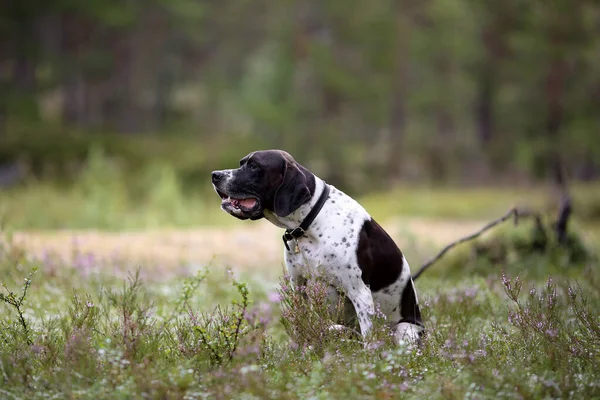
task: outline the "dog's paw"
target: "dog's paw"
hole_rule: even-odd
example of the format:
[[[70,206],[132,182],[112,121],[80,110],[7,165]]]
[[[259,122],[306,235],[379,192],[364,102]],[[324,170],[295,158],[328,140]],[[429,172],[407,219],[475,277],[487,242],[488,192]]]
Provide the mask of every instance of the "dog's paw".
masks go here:
[[[329,331],[343,331],[349,328],[339,324],[335,324],[328,327]]]
[[[397,325],[394,331],[394,336],[396,344],[401,345],[405,344],[411,346],[418,345],[420,342],[421,335],[423,328],[413,324],[403,322]]]
[[[360,333],[357,330],[347,326],[339,324],[333,324],[328,327],[328,332],[335,335],[337,337],[349,339],[360,339],[361,337]]]

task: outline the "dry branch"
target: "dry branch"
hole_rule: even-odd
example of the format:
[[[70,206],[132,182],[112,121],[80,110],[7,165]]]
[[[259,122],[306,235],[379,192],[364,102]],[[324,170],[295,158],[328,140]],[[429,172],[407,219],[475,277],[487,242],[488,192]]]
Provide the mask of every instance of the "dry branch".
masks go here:
[[[568,227],[568,222],[573,210],[573,204],[569,189],[567,178],[567,173],[560,158],[557,158],[555,165],[555,184],[561,194],[561,200],[557,220],[553,227],[556,233],[558,241],[562,246],[566,243]]]
[[[519,212],[517,208],[513,208],[504,215],[496,220],[492,221],[476,232],[451,243],[442,249],[438,254],[421,266],[419,270],[413,275],[412,279],[415,280],[426,270],[430,267],[442,257],[443,257],[445,253],[454,247],[460,244],[474,239],[493,227],[502,223],[509,219],[512,216],[514,216],[514,221],[517,225],[519,216],[523,216],[525,215],[529,216],[533,214],[527,212],[523,213]]]
[[[563,196],[563,197],[559,211],[558,218],[554,226],[557,236],[559,244],[565,244],[567,236],[568,226],[568,222],[572,212],[572,200],[568,194]]]
[[[520,209],[515,208],[511,209],[503,216],[487,224],[483,228],[476,232],[451,243],[445,247],[434,257],[421,266],[419,270],[413,275],[412,279],[415,280],[426,270],[441,258],[448,251],[459,244],[475,239],[488,230],[514,216],[514,224],[518,224],[519,218],[526,217],[530,217],[535,218],[536,226],[537,231],[545,235],[541,214],[530,210]],[[555,234],[560,245],[566,245],[568,227],[568,223],[573,211],[573,203],[567,183],[566,173],[559,158],[554,165],[554,178],[556,186],[560,190],[562,198],[556,222],[551,226]]]

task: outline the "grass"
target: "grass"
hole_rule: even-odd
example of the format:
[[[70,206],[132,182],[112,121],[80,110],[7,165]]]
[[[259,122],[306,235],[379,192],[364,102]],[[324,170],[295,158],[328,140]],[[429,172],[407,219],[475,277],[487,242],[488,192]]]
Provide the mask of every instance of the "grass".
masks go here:
[[[391,215],[403,215],[432,217],[456,219],[485,219],[502,215],[514,206],[525,207],[531,207],[540,211],[547,211],[555,209],[559,198],[551,193],[548,188],[540,185],[527,187],[520,186],[512,187],[472,187],[466,188],[437,186],[433,187],[398,187],[392,191],[375,193],[366,195],[361,199],[361,204],[373,214],[376,219],[385,219]],[[572,184],[571,191],[574,201],[574,208],[578,216],[583,219],[600,220],[600,184],[596,183],[589,184]]]
[[[506,226],[516,242],[485,242],[487,254],[465,247],[449,255],[416,282],[428,334],[421,347],[393,346],[386,331],[378,328],[364,344],[348,332],[327,330],[335,318],[326,307],[319,281],[294,290],[284,276],[279,282],[271,277],[279,264],[232,274],[225,265],[212,264],[193,268],[182,259],[179,266],[167,268],[156,263],[102,257],[74,250],[74,257],[36,256],[13,242],[9,234],[0,235],[0,389],[0,398],[82,398],[115,399],[276,398],[281,399],[320,398],[600,398],[597,372],[600,367],[600,265],[596,256],[578,257],[554,250],[545,254],[516,254],[512,244],[521,243],[522,231]],[[98,153],[91,154],[75,185],[35,182],[3,192],[0,198],[0,216],[14,229],[89,228],[115,230],[202,226],[239,226],[239,222],[218,210],[218,198],[208,189],[189,189],[169,164],[154,164],[141,169],[133,180],[123,178],[121,169]],[[513,204],[528,204],[544,211],[550,208],[544,188],[484,188],[476,189],[400,187],[391,192],[368,194],[359,200],[380,222],[397,215],[474,220],[500,216]],[[574,189],[576,226],[595,227],[599,218],[600,191],[597,185],[575,185]],[[595,254],[600,248],[593,240],[586,243]],[[423,238],[416,238],[413,249],[419,247]]]
[[[98,185],[92,192],[83,187],[64,188],[48,183],[37,183],[16,189],[5,191],[0,197],[0,215],[5,223],[16,229],[23,230],[86,229],[95,229],[109,231],[140,230],[163,228],[186,228],[198,226],[231,226],[234,221],[219,210],[219,198],[210,196],[208,192],[165,196],[159,191],[146,193],[139,196],[130,196],[124,188]]]
[[[77,146],[78,161],[68,162],[68,146],[58,146],[57,150],[66,151],[63,169],[70,180],[46,179],[54,175],[44,169],[41,174],[47,178],[39,180],[32,177],[23,184],[2,191],[0,195],[0,219],[15,229],[94,229],[115,231],[166,228],[187,228],[197,226],[232,226],[235,221],[219,210],[219,200],[209,183],[210,169],[235,165],[239,156],[239,148],[232,154],[199,152],[190,143],[174,141],[166,151],[172,158],[162,155],[159,144],[149,137],[141,147],[125,141],[119,157],[111,156],[116,150],[111,147],[107,137],[93,135],[99,142],[92,146],[82,136]],[[515,205],[530,206],[543,211],[557,207],[551,202],[557,198],[544,187],[481,187],[475,188],[411,186],[401,186],[386,192],[365,193],[358,199],[376,219],[383,221],[395,216],[461,219],[488,219],[502,214]],[[572,191],[576,216],[583,221],[600,223],[600,184],[573,184]],[[36,151],[46,151],[41,144],[56,143],[55,139],[46,136],[42,142],[33,141]],[[148,145],[148,153],[157,155],[150,159],[135,158],[131,153],[133,148],[141,158],[143,154]],[[6,140],[20,140],[20,136],[12,136]],[[240,149],[250,145],[241,140]],[[53,170],[51,163],[46,170]]]
[[[0,327],[0,397],[10,399],[73,398],[118,399],[275,398],[279,399],[386,398],[600,398],[598,371],[600,367],[600,265],[594,260],[572,266],[571,274],[563,274],[553,258],[545,259],[546,268],[528,268],[541,259],[523,258],[520,262],[451,275],[441,279],[426,274],[416,282],[428,334],[420,348],[391,345],[387,333],[379,328],[364,344],[345,334],[329,334],[327,329],[331,315],[324,311],[319,282],[310,282],[299,297],[284,276],[280,282],[264,280],[260,271],[234,276],[224,266],[214,265],[199,269],[181,268],[177,272],[144,265],[134,268],[117,260],[105,262],[83,259],[70,263],[57,258],[35,259],[5,235],[0,242],[0,274],[3,284]]]
[[[101,150],[97,149],[91,152],[85,168],[81,171],[75,185],[59,184],[54,181],[31,181],[26,184],[4,192],[0,198],[0,210],[6,222],[16,229],[78,229],[91,228],[109,230],[145,229],[167,226],[187,227],[195,224],[228,223],[219,213],[208,212],[206,192],[202,194],[192,191],[184,191],[182,182],[170,164],[157,163],[146,166],[134,178],[126,177],[123,168],[105,157]]]
[[[235,220],[220,211],[218,198],[209,185],[187,186],[184,180],[172,165],[158,161],[139,167],[135,173],[123,169],[121,165],[106,157],[99,148],[92,148],[84,168],[78,174],[75,183],[68,184],[45,180],[39,181],[31,180],[27,183],[2,192],[0,196],[0,219],[15,229],[95,229],[116,231],[164,228],[186,228],[198,226],[232,226]],[[531,206],[543,212],[557,206],[552,203],[553,198],[544,187],[515,188],[497,187],[478,188],[408,187],[398,187],[392,191],[366,194],[358,199],[377,220],[383,221],[395,216],[421,216],[431,218],[465,219],[470,220],[497,217],[515,205]],[[579,184],[572,187],[576,217],[583,221],[600,225],[600,184]]]

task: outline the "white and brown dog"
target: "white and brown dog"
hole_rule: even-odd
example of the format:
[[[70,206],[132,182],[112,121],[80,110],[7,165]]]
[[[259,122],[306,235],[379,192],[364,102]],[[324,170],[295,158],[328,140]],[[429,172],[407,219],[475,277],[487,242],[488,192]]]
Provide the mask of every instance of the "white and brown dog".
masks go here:
[[[362,336],[366,337],[372,327],[372,319],[376,306],[385,317],[397,341],[418,342],[424,329],[409,265],[402,253],[392,239],[359,203],[338,189],[320,179],[294,160],[292,156],[281,150],[255,151],[241,159],[239,168],[212,172],[212,182],[217,194],[222,198],[221,209],[242,220],[249,219],[254,220],[265,218],[278,227],[286,229],[283,239],[285,247],[284,256],[286,266],[295,284],[302,284],[307,273],[317,272],[325,275],[336,286],[330,291],[331,301],[337,305],[338,291],[344,294],[352,312],[343,320],[344,325],[352,326],[357,319]]]

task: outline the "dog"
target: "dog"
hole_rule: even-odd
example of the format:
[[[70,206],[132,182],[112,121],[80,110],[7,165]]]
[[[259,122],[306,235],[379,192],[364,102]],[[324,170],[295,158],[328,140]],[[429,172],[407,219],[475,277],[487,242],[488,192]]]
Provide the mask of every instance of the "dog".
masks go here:
[[[212,183],[215,191],[221,198],[221,209],[240,220],[258,220],[264,218],[285,231],[283,236],[285,265],[295,286],[303,284],[311,272],[320,272],[333,283],[328,294],[332,304],[337,304],[338,296],[343,295],[351,310],[345,313],[343,326],[358,325],[362,337],[366,338],[372,330],[374,313],[377,308],[392,331],[396,343],[420,343],[424,330],[417,297],[408,262],[394,241],[357,201],[332,185],[317,177],[283,150],[262,150],[250,153],[241,159],[239,168],[212,171]]]

